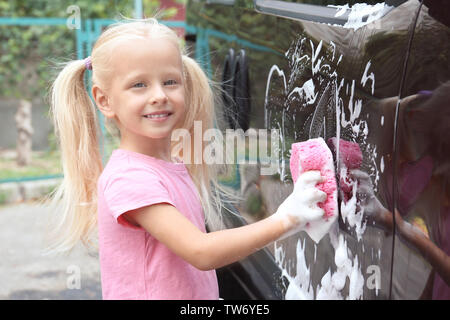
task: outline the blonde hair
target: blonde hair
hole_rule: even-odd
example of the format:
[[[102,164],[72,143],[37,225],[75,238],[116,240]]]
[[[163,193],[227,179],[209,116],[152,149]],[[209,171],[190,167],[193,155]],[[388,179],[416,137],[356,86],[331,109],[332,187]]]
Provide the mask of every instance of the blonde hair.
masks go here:
[[[97,181],[103,169],[102,159],[99,144],[100,135],[95,106],[91,100],[84,84],[85,66],[84,60],[66,62],[54,81],[50,93],[51,112],[57,137],[60,145],[64,177],[60,186],[49,196],[47,204],[52,207],[52,214],[57,213],[57,223],[49,229],[50,245],[46,250],[47,253],[70,251],[80,240],[90,248],[93,244],[91,237],[97,225]],[[121,40],[137,37],[160,36],[174,42],[181,51],[184,72],[186,115],[182,127],[189,130],[193,141],[194,121],[202,121],[202,132],[214,126],[215,116],[214,107],[217,100],[212,83],[197,63],[182,52],[178,36],[173,30],[161,24],[154,18],[114,23],[103,32],[94,45],[91,55],[93,83],[106,88],[112,75],[111,62],[111,55],[115,46],[120,45]],[[223,226],[221,215],[222,203],[218,190],[225,190],[218,184],[216,168],[205,163],[197,164],[191,161],[187,168],[197,188],[208,225],[213,231]],[[107,129],[112,130],[112,124],[107,122]]]

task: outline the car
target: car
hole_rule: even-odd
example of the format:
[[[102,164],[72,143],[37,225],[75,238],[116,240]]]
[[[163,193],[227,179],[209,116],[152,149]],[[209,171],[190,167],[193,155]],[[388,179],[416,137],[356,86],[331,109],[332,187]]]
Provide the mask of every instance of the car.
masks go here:
[[[272,244],[245,259],[217,271],[221,298],[230,299],[450,299],[450,146],[447,138],[450,127],[450,4],[444,0],[393,0],[377,1],[303,0],[291,1],[269,0],[189,0],[187,4],[187,24],[198,29],[188,40],[196,42],[196,55],[212,79],[222,85],[223,105],[217,110],[222,120],[218,125],[222,129],[242,130],[249,137],[257,130],[276,130],[277,156],[273,173],[261,174],[267,159],[237,163],[225,183],[245,200],[227,207],[235,214],[224,214],[226,227],[235,227],[256,221],[272,214],[292,190],[293,185],[289,162],[292,143],[321,137],[333,151],[337,182],[339,216],[332,230],[316,244],[305,232],[300,232]]]

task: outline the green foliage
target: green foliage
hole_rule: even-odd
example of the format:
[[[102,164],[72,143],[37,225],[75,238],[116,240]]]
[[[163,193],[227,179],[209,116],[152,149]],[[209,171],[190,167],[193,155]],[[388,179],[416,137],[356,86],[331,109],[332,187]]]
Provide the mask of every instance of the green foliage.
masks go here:
[[[0,96],[7,97],[22,98],[30,100],[46,90],[49,77],[50,77],[49,63],[48,59],[58,56],[67,57],[68,52],[74,52],[75,42],[74,36],[71,31],[65,26],[0,26]]]
[[[69,29],[66,25],[58,26],[35,25],[31,26],[12,26],[0,25],[0,97],[22,98],[29,100],[37,97],[44,98],[53,76],[53,61],[76,59],[75,45],[76,41],[76,29]],[[0,17],[57,18],[67,19],[74,13],[67,8],[75,4],[79,9],[81,19],[94,19],[99,18],[119,20],[124,17],[129,18],[134,18],[134,1],[112,0],[79,0],[75,2],[71,0],[52,1],[44,0],[26,1],[22,0],[0,2]],[[149,17],[154,15],[158,11],[160,0],[143,0],[144,16]],[[160,11],[160,18],[169,19],[177,13],[177,8],[168,8]]]
[[[52,75],[52,60],[72,59],[76,57],[75,51],[76,29],[69,29],[66,25],[58,26],[33,25],[29,26],[12,26],[2,25],[0,29],[0,54],[1,58],[0,71],[0,96],[5,97],[22,98],[30,100],[37,97],[45,97]],[[0,6],[0,16],[5,17],[54,18],[69,18],[71,11],[67,12],[67,8],[75,3],[72,1],[64,0],[62,1],[15,1],[3,2]],[[80,9],[80,15],[82,19],[91,18],[113,18],[119,12],[125,15],[131,15],[133,8],[131,2],[101,1],[94,2],[85,0],[75,2]]]
[[[114,18],[119,13],[128,16],[132,16],[134,9],[134,1],[130,0],[126,1],[112,0],[100,0],[96,1],[86,0],[78,0],[75,2],[71,0],[58,0],[60,1],[39,0],[29,1],[21,0],[3,2],[0,6],[0,16],[7,17],[26,17],[43,18],[54,17],[63,18],[68,17],[67,8],[72,5],[79,6],[82,19],[107,18]]]

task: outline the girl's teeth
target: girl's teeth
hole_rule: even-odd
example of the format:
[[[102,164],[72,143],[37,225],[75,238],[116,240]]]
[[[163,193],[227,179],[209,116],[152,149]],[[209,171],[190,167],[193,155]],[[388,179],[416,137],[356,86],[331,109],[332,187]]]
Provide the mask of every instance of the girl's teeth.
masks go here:
[[[160,114],[156,115],[147,115],[144,117],[151,118],[161,118],[166,117],[169,115],[167,114]]]

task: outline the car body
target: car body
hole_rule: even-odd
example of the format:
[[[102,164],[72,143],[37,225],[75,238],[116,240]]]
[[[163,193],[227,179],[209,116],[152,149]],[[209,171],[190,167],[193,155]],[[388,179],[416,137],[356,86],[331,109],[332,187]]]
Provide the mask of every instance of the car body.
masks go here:
[[[194,40],[204,43],[204,66],[214,80],[222,84],[224,105],[218,112],[223,116],[222,129],[276,129],[279,134],[280,155],[275,174],[261,174],[262,162],[237,164],[233,182],[235,191],[246,200],[230,208],[239,215],[225,215],[227,227],[234,227],[263,218],[273,213],[292,189],[292,179],[289,168],[290,147],[292,143],[322,137],[333,148],[339,195],[339,217],[335,228],[318,243],[313,242],[303,231],[279,241],[236,263],[217,271],[223,299],[450,299],[450,186],[450,151],[445,135],[449,127],[450,91],[450,43],[449,4],[445,1],[389,0],[358,4],[354,1],[324,0],[287,1],[259,0],[189,0],[187,7],[187,23],[203,31]],[[350,164],[344,147],[336,148],[336,141],[342,141],[360,150],[362,158],[359,163]],[[364,175],[371,188],[365,190],[356,176],[356,171]]]

